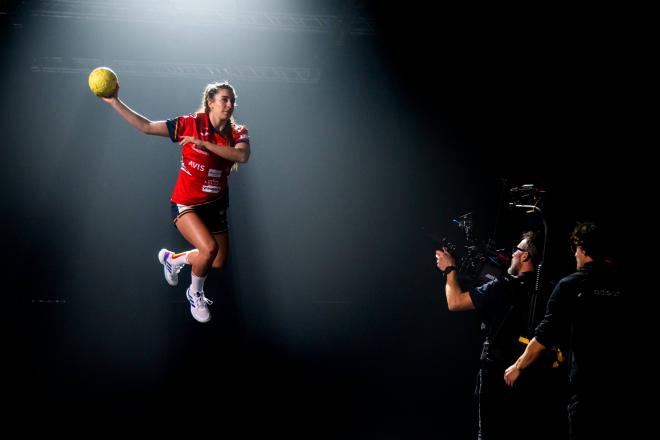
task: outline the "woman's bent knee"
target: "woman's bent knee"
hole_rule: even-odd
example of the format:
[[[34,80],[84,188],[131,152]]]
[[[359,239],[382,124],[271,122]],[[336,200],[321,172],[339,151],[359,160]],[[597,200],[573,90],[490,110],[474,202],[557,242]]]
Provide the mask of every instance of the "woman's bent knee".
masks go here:
[[[199,257],[209,262],[214,262],[218,253],[219,249],[218,244],[214,242],[210,242],[203,245],[204,246],[199,246],[198,249]]]

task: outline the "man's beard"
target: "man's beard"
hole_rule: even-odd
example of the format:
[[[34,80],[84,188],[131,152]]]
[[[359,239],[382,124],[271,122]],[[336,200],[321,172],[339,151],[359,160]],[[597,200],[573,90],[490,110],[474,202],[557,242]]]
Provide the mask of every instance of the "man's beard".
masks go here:
[[[519,272],[520,265],[515,263],[511,264],[507,271],[509,275],[514,276],[518,276]]]

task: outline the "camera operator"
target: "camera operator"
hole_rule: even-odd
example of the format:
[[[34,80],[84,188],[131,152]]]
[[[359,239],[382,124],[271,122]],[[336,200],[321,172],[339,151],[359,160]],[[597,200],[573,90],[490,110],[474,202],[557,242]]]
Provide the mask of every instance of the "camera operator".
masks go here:
[[[523,352],[524,344],[518,339],[527,333],[530,303],[535,291],[535,264],[539,254],[535,233],[530,231],[524,233],[520,242],[512,249],[512,258],[507,273],[488,282],[465,291],[461,287],[455,258],[444,248],[435,252],[437,268],[442,271],[446,279],[445,292],[449,310],[454,311],[476,310],[480,315],[485,333],[476,392],[478,405],[479,433],[478,438],[484,440],[529,438],[525,423],[532,408],[545,423],[550,429],[538,436],[552,438],[562,420],[561,414],[540,409],[540,397],[537,392],[532,392],[531,386],[507,387],[502,379],[505,369]]]

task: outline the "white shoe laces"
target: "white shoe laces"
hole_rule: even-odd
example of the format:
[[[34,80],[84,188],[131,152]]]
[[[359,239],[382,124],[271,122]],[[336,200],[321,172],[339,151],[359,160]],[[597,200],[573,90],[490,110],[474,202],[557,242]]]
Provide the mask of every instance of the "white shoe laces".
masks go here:
[[[213,301],[205,297],[204,293],[202,292],[197,292],[193,294],[195,305],[195,307],[206,307],[206,305],[212,305]]]

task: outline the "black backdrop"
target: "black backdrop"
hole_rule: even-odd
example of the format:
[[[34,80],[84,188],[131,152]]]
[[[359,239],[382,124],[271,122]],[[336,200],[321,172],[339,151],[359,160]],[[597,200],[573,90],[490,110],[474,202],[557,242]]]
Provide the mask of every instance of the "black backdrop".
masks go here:
[[[207,281],[207,294],[214,299],[212,323],[203,327],[191,319],[183,295],[187,274],[177,289],[166,287],[154,255],[161,246],[180,249],[186,246],[168,221],[168,199],[179,157],[175,144],[139,135],[87,91],[85,72],[49,73],[34,68],[46,57],[93,58],[106,65],[120,59],[209,61],[206,43],[199,51],[173,45],[181,29],[173,26],[35,17],[30,3],[6,3],[3,17],[2,125],[5,165],[2,184],[6,307],[2,319],[9,324],[10,404],[12,419],[28,421],[29,429],[123,428],[132,423],[160,432],[193,426],[211,433],[298,435],[307,438],[472,438],[475,430],[472,395],[479,348],[478,322],[472,314],[451,314],[446,310],[441,277],[434,266],[435,237],[462,238],[451,220],[466,212],[475,212],[477,234],[508,248],[522,227],[540,227],[539,218],[503,207],[509,185],[533,183],[547,191],[545,207],[550,227],[548,278],[555,279],[573,268],[565,240],[574,220],[593,218],[616,228],[621,242],[631,216],[629,198],[638,184],[619,177],[637,168],[639,145],[634,141],[628,89],[634,55],[622,43],[621,32],[588,13],[532,11],[477,11],[429,10],[420,4],[390,6],[362,4],[361,14],[375,24],[372,35],[337,38],[251,30],[257,46],[270,38],[272,47],[227,53],[228,63],[313,65],[322,72],[314,85],[232,80],[239,93],[238,119],[250,127],[254,156],[231,180],[231,254],[228,266]],[[193,111],[204,83],[221,78],[144,77],[119,73],[122,100],[155,120]],[[334,14],[349,2],[323,2],[318,13]],[[198,30],[207,44],[213,31]]]

